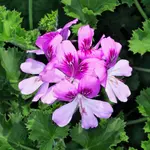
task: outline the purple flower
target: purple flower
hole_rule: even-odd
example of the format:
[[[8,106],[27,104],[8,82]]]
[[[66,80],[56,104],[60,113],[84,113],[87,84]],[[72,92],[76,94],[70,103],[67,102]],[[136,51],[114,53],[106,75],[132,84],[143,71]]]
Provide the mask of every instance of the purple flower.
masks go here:
[[[81,59],[90,58],[92,57],[101,59],[102,54],[100,49],[99,46],[101,42],[101,41],[104,37],[104,35],[103,35],[98,43],[97,43],[95,47],[92,46],[92,42],[94,34],[94,29],[90,28],[90,26],[88,25],[84,26],[83,26],[79,28],[78,33],[78,47],[79,49],[78,54],[80,58]]]
[[[48,60],[51,61],[55,56],[57,52],[56,53],[56,48],[59,43],[63,40],[69,39],[68,38],[70,35],[70,31],[69,29],[72,25],[77,23],[78,19],[76,19],[68,23],[62,28],[58,29],[57,31],[49,32],[43,35],[38,37],[36,41],[36,45],[41,49],[35,50],[31,50],[27,52],[32,53],[34,53],[38,55],[45,54]]]
[[[54,68],[51,71],[50,77],[52,76],[51,82],[49,81],[51,80],[47,81],[43,80],[43,75],[48,76],[45,72],[45,74],[41,73],[45,70],[46,65],[41,62],[37,61],[33,59],[30,58],[25,61],[27,62],[22,63],[20,67],[23,72],[30,74],[34,74],[35,76],[22,80],[18,85],[20,90],[22,94],[27,95],[31,94],[37,90],[38,89],[39,89],[37,93],[33,99],[32,101],[38,101],[41,97],[41,100],[42,102],[50,104],[54,99],[56,100],[55,96],[53,94],[53,88],[48,89],[49,87],[49,83],[50,83],[61,81],[64,77],[64,75],[58,70]],[[45,95],[46,95],[51,92],[51,97],[48,98],[50,99],[46,99]]]
[[[95,97],[98,93],[100,89],[100,83],[97,77],[87,76],[76,82],[75,80],[72,84],[67,80],[62,81],[55,86],[54,88],[54,92],[57,98],[60,100],[68,101],[69,103],[55,110],[53,114],[52,119],[58,126],[62,127],[67,125],[71,120],[73,115],[77,109],[78,107],[81,115],[81,121],[82,127],[86,129],[93,128],[98,126],[98,122],[96,118],[96,117],[101,118],[108,118],[112,115],[113,110],[111,106],[108,102],[106,102],[95,100],[90,99],[94,97]]]
[[[126,102],[131,93],[127,85],[126,85],[120,80],[115,77],[116,76],[127,76],[127,77],[131,76],[132,68],[129,66],[129,62],[126,60],[121,60],[116,63],[119,54],[122,46],[121,45],[121,44],[114,41],[111,37],[106,37],[108,38],[103,38],[101,42],[102,49],[103,55],[103,59],[106,61],[107,75],[105,79],[102,84],[105,88],[105,90],[111,102],[117,103],[117,97],[120,101],[125,102]]]
[[[114,66],[109,69],[108,68],[107,75],[107,76],[105,80],[103,86],[104,84],[105,90],[109,98],[109,100],[115,103],[117,103],[117,97],[120,101],[125,102],[126,102],[131,93],[127,85],[126,85],[120,80],[115,77],[116,76],[124,76],[128,77],[131,76],[132,69],[129,65],[129,62],[127,60],[123,60],[123,59],[119,61],[114,65]]]
[[[54,66],[58,69],[64,73],[67,77],[71,78],[80,79],[84,77],[85,75],[89,75],[98,76],[100,80],[103,80],[105,78],[106,74],[105,62],[102,60],[95,58],[91,58],[85,59],[82,61],[79,60],[77,52],[75,48],[72,43],[68,40],[64,40],[58,47],[57,64]]]
[[[102,59],[103,57],[104,61],[105,59],[106,61],[107,68],[109,68],[115,65],[118,58],[118,56],[122,47],[120,43],[114,41],[111,37],[106,37],[108,38],[103,38],[101,41],[101,48],[103,55]]]

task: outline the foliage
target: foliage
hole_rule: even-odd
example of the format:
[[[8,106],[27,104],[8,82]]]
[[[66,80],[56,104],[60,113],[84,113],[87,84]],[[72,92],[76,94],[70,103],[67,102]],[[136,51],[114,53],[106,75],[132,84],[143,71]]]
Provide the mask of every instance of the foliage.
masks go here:
[[[149,150],[150,144],[150,89],[149,85],[150,77],[149,75],[150,69],[149,61],[150,57],[150,19],[143,19],[141,10],[146,14],[148,18],[150,17],[150,0],[137,0],[140,9],[134,4],[136,0],[66,0],[42,0],[32,1],[32,8],[33,18],[32,22],[34,29],[29,31],[29,14],[28,1],[10,0],[1,0],[0,3],[0,149],[3,150],[64,150],[96,150],[100,149],[105,150]],[[104,34],[112,37],[117,41],[119,41],[122,45],[121,57],[129,60],[134,71],[132,76],[128,78],[121,78],[129,87],[132,93],[127,103],[118,103],[113,106],[115,112],[109,120],[101,119],[97,128],[86,130],[82,129],[79,122],[78,111],[73,118],[70,126],[60,127],[53,123],[52,118],[52,112],[64,104],[58,101],[52,105],[44,104],[40,102],[32,102],[32,94],[28,96],[19,94],[18,85],[19,81],[25,78],[25,74],[20,71],[20,65],[29,55],[41,61],[38,56],[32,54],[28,54],[25,50],[33,50],[38,48],[35,45],[36,40],[39,35],[62,28],[66,22],[73,19],[78,18],[79,22],[71,27],[72,33],[71,40],[76,40],[78,29],[83,25],[88,24],[95,29],[95,35],[93,45],[99,41],[100,37]],[[109,101],[103,89],[102,90],[102,94],[97,96],[96,99]],[[143,132],[143,139],[138,141],[138,146],[132,138],[141,137],[139,131]],[[140,124],[130,124],[134,119]],[[135,69],[143,66],[146,72],[139,69]],[[134,133],[132,137],[129,128],[131,127]],[[138,122],[141,117],[144,117],[142,122]],[[44,55],[41,60],[45,61]]]
[[[150,26],[150,20],[145,20],[147,21],[143,22],[143,31],[142,29],[138,29],[134,31],[133,32],[131,40],[129,42],[129,47],[130,49],[134,54],[139,53],[142,55],[147,52],[150,52],[150,44],[149,42],[150,34],[149,30]]]

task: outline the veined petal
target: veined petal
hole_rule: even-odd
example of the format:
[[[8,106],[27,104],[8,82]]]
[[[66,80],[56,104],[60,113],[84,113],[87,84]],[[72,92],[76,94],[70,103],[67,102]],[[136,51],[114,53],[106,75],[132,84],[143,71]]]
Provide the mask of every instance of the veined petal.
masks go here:
[[[98,117],[101,118],[109,118],[113,112],[113,109],[111,105],[107,102],[96,100],[90,99],[86,99],[84,102],[86,105],[92,112],[94,114]]]
[[[30,74],[39,74],[42,70],[43,72],[43,70],[45,66],[46,65],[41,62],[35,60],[31,58],[29,58],[23,63],[22,63],[20,67],[23,72]]]
[[[129,61],[127,60],[122,59],[118,61],[113,67],[108,70],[108,74],[111,76],[127,76],[127,77],[131,76],[132,70],[132,69],[129,65]]]
[[[37,50],[28,50],[27,53],[35,53],[37,55],[44,55],[45,54],[43,50],[39,49]]]
[[[48,89],[49,85],[49,83],[43,83],[43,84],[40,88],[37,93],[34,97],[32,101],[34,102],[38,101],[41,97],[45,95]]]
[[[106,83],[105,90],[108,96],[109,100],[115,103],[117,103],[117,99],[115,95],[109,82],[107,80]]]
[[[65,74],[59,70],[55,68],[50,68],[52,69],[46,68],[40,73],[40,76],[42,80],[42,81],[51,83],[55,83],[59,82],[63,79],[65,78]]]
[[[44,50],[44,46],[47,45],[47,47],[50,41],[51,43],[51,40],[58,34],[57,30],[56,32],[50,32],[38,37],[36,41],[36,45],[42,50]]]
[[[122,82],[116,78],[112,76],[110,77],[109,77],[107,82],[110,82],[108,83],[115,95],[120,101],[125,102],[127,101],[129,96],[130,96],[131,93],[127,85],[126,85]]]
[[[78,95],[79,107],[80,112],[81,116],[81,124],[82,128],[88,129],[90,128],[94,128],[98,126],[98,122],[96,117],[94,115],[90,108],[86,105],[86,98],[84,96],[80,95]]]
[[[105,59],[109,68],[113,66],[116,62],[119,54],[122,47],[120,43],[114,41],[111,37],[106,37],[108,38],[103,38],[101,41],[102,50],[104,55],[104,59]]]
[[[62,36],[59,34],[57,34],[48,44],[44,44],[43,47],[45,54],[48,60],[50,61],[54,58],[56,57],[57,53],[57,46],[61,43],[62,39]]]
[[[96,96],[97,96],[98,92],[99,94],[100,88],[100,82],[98,78],[90,76],[86,76],[82,78],[79,82],[78,91],[80,94],[86,96],[84,97],[92,98]]]
[[[78,68],[77,75],[76,73],[77,78],[81,78],[86,75],[95,76],[99,77],[99,80],[102,81],[106,76],[106,71],[105,62],[96,58],[89,58],[84,60],[80,63],[80,64]]]
[[[63,41],[59,46],[58,49],[58,53],[57,58],[59,63],[55,65],[57,66],[56,67],[69,77],[74,76],[74,74],[78,66],[78,57],[77,52],[75,48],[72,43],[68,40]]]
[[[61,100],[68,101],[70,101],[75,98],[77,94],[77,90],[75,85],[71,83],[67,80],[64,80],[56,84],[54,88],[54,92],[57,98]]]
[[[58,126],[63,127],[65,126],[71,121],[72,117],[76,110],[78,106],[78,102],[76,99],[71,102],[63,106],[62,106],[54,111],[52,117],[52,119]]]
[[[51,104],[55,102],[57,99],[55,96],[54,92],[53,91],[55,85],[53,86],[51,86],[45,94],[45,95],[42,96],[41,99],[42,102],[47,104]]]
[[[102,52],[99,48],[98,50],[93,49],[89,49],[91,50],[87,50],[85,51],[79,50],[77,51],[78,53],[79,58],[82,60],[86,59],[87,58],[96,58],[101,59],[102,57]]]
[[[31,94],[37,90],[43,83],[40,79],[39,76],[36,76],[32,77],[25,79],[20,82],[18,86],[22,94],[27,95]]]
[[[84,26],[83,26],[79,28],[78,33],[78,46],[79,50],[80,50],[84,51],[89,50],[92,45],[92,41],[94,34],[94,29],[90,28],[90,26],[88,25]]]
[[[42,80],[42,81],[52,83],[56,83],[60,81],[65,78],[65,74],[59,70],[55,68],[56,60],[55,62],[55,58],[54,61],[49,62],[44,69],[40,74],[40,76]]]

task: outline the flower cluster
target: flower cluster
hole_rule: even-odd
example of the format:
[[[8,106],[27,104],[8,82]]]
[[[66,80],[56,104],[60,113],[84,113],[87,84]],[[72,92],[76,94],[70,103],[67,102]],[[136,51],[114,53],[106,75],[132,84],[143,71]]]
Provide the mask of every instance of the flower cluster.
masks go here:
[[[31,77],[23,80],[19,83],[19,88],[22,94],[28,95],[38,90],[32,101],[37,102],[35,101],[41,100],[43,103],[50,104],[54,103],[56,101],[64,101],[69,103],[64,105],[57,109],[53,112],[52,119],[58,126],[62,127],[67,125],[70,121],[74,113],[78,108],[81,115],[81,121],[82,127],[86,129],[93,128],[98,126],[98,121],[95,117],[102,118],[109,118],[113,112],[113,108],[109,103],[105,101],[91,99],[98,95],[101,86],[104,87],[110,101],[116,103],[117,103],[117,99],[125,103],[130,95],[130,91],[127,85],[126,85],[119,79],[115,76],[131,76],[132,69],[129,65],[129,61],[122,59],[117,62],[118,56],[122,47],[120,43],[116,42],[110,37],[106,37],[103,35],[94,47],[92,43],[94,34],[94,30],[88,25],[83,26],[79,28],[78,33],[78,49],[77,51],[71,40],[68,40],[70,33],[69,27],[76,23],[78,20],[76,19],[66,24],[63,28],[53,32],[50,32],[38,37],[35,44],[40,48],[37,50],[32,50],[27,52],[34,53],[38,55],[44,54],[49,62],[46,65],[43,63],[35,60],[29,57],[25,62],[21,64],[21,70],[26,73],[35,75]],[[51,82],[53,84],[51,87]]]

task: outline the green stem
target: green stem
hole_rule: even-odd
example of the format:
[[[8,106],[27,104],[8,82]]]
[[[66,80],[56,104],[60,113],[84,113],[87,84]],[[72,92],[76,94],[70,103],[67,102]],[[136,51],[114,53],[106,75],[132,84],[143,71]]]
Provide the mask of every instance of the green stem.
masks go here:
[[[25,150],[37,150],[24,145],[15,143],[16,142],[8,141],[11,143],[17,146],[18,147],[19,147]]]
[[[34,149],[20,144],[20,146],[19,144],[20,148],[24,149],[25,150],[36,150]]]
[[[28,1],[28,5],[29,17],[29,27],[31,31],[33,28],[33,20],[32,7],[32,0],[30,0]]]
[[[148,69],[137,67],[133,67],[135,70],[145,72],[150,73],[150,69]]]
[[[146,118],[140,118],[140,119],[128,121],[126,125],[129,126],[127,125],[131,125],[141,123],[146,121],[148,119]]]
[[[139,3],[138,0],[134,0],[134,2],[138,10],[142,16],[145,20],[148,19],[147,15],[145,13]]]

